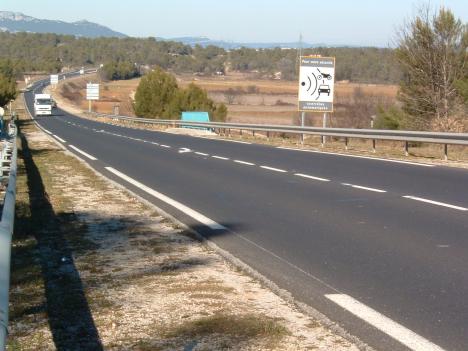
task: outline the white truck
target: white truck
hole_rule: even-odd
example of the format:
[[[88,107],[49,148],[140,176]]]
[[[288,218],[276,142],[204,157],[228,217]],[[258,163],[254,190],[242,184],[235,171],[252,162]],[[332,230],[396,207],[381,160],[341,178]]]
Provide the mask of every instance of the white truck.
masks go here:
[[[35,94],[34,99],[34,112],[35,116],[43,115],[47,115],[51,116],[52,114],[52,110],[54,106],[54,102],[52,99],[50,94]]]

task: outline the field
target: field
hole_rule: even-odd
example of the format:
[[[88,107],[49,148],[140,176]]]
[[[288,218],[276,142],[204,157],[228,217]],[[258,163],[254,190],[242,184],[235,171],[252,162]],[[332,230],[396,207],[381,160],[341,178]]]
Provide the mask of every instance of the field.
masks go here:
[[[228,121],[235,122],[250,123],[299,124],[299,114],[297,110],[297,83],[292,81],[254,79],[248,75],[232,73],[228,76],[218,77],[195,77],[191,75],[176,76],[179,86],[185,87],[192,82],[207,90],[210,97],[217,102],[226,104],[228,108]],[[389,106],[395,102],[398,87],[390,85],[381,85],[359,84],[344,82],[337,82],[336,87],[335,103],[336,109],[329,117],[330,125],[336,127],[367,127],[370,123],[371,116],[375,114],[378,106]],[[117,105],[121,115],[133,115],[132,101],[140,79],[124,81],[102,82],[101,101],[93,103],[93,109],[100,112],[111,113]],[[87,109],[87,103],[84,99],[85,84],[89,80],[98,81],[97,77],[85,79],[81,78],[68,81],[60,86],[60,93],[66,98],[83,109]],[[307,114],[307,125],[320,125],[322,118],[321,114]]]

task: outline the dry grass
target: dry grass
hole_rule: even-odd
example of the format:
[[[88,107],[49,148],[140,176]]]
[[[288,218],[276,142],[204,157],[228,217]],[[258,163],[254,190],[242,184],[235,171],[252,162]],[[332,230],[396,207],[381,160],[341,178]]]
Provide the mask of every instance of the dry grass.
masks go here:
[[[296,82],[252,79],[245,75],[237,75],[222,77],[195,78],[189,75],[181,75],[176,77],[180,86],[185,88],[189,83],[194,83],[207,90],[210,97],[218,103],[227,103],[225,92],[230,88],[238,91],[232,103],[228,105],[228,121],[246,123],[254,123],[297,124],[299,116],[297,109],[297,93],[298,87]],[[371,115],[375,113],[376,106],[384,100],[387,104],[395,101],[397,86],[386,85],[343,83],[337,82],[336,87],[336,114],[331,116],[341,126],[349,126],[345,123],[363,123],[367,125]],[[94,110],[104,113],[112,113],[115,105],[119,105],[119,114],[134,116],[132,105],[133,98],[140,80],[140,78],[124,81],[101,82],[101,100],[93,103]],[[83,110],[87,110],[88,106],[84,98],[85,85],[88,80],[99,80],[95,76],[88,78],[75,78],[59,85],[59,91],[68,101]],[[358,121],[344,121],[349,114],[354,114],[352,98],[357,89],[366,97],[366,101],[372,111],[356,111]],[[310,118],[310,125],[320,124],[319,115],[315,124],[314,118]],[[360,117],[364,121],[359,121]]]

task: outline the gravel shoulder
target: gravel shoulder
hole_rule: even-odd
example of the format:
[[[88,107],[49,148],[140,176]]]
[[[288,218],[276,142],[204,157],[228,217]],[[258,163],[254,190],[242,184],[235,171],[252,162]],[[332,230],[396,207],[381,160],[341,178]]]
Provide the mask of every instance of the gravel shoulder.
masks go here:
[[[258,281],[233,266],[218,254],[127,192],[98,176],[88,167],[64,150],[24,116],[19,122],[21,134],[16,221],[12,259],[11,311],[9,350],[275,350],[358,350],[358,348],[265,287]]]

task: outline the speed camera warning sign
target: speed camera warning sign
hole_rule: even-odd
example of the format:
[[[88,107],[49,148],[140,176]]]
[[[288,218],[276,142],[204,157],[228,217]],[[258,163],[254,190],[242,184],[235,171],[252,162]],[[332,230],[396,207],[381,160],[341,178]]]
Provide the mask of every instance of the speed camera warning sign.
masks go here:
[[[335,71],[335,57],[305,57],[307,56],[301,58],[299,80],[299,103],[298,105],[299,111],[312,112],[333,112],[334,81]]]

